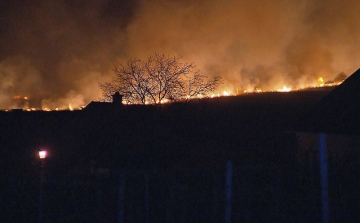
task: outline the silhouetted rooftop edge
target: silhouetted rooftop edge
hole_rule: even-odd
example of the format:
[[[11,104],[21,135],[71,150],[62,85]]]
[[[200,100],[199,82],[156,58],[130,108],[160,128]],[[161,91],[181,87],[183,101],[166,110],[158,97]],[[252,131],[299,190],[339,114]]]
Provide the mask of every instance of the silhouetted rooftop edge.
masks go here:
[[[360,134],[360,118],[359,114],[360,108],[360,69],[358,69],[341,84],[325,96],[313,107],[309,113],[305,114],[301,120],[302,124],[299,131],[310,132],[320,132],[342,134]]]

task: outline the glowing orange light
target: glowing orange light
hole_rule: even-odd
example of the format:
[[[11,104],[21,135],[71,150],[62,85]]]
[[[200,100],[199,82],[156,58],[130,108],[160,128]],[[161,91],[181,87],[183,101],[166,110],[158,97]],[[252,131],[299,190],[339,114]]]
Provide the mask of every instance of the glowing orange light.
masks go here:
[[[219,92],[215,92],[210,95],[203,95],[199,94],[192,98],[198,98],[200,99],[206,97],[214,98],[218,97],[227,96],[236,96],[242,94],[252,93],[273,92],[275,91],[280,92],[287,92],[314,88],[330,86],[334,86],[338,85],[342,83],[342,81],[338,82],[333,82],[325,81],[323,77],[318,77],[317,79],[313,79],[313,82],[309,83],[302,83],[302,85],[293,85],[292,88],[288,87],[285,85],[279,89],[269,86],[263,89],[259,87],[255,87],[252,85],[246,86],[246,88],[236,87],[237,86],[226,89],[223,89]],[[68,106],[69,111],[78,110],[82,110],[85,106],[80,106],[70,103],[67,104],[67,106],[63,104],[59,105],[59,107],[55,106],[50,107],[46,105],[41,108],[33,108],[29,107],[30,101],[28,96],[15,95],[12,98],[20,101],[16,101],[19,105],[23,107],[25,111],[36,111],[40,110],[47,111],[55,111],[66,110]],[[173,100],[166,99],[162,99],[161,102],[157,101],[155,102],[163,104],[166,103],[171,103]],[[140,101],[133,102],[122,101],[122,104],[127,105],[136,104]],[[185,100],[190,99],[190,95],[188,95],[181,99]],[[146,101],[145,104],[154,104],[154,102]],[[10,111],[9,109],[4,111]]]
[[[317,81],[319,82],[317,83],[321,86],[324,86],[324,81],[322,77],[319,77]]]
[[[290,92],[291,90],[292,89],[285,86],[281,89],[278,89],[279,92]]]

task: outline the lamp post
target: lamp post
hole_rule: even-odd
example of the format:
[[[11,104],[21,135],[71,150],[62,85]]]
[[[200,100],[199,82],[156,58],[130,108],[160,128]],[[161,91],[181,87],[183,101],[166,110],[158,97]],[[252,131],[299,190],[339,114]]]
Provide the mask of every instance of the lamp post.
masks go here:
[[[44,163],[47,153],[47,151],[43,150],[39,150],[39,157],[41,162],[40,177],[39,194],[39,205],[38,222],[41,223],[43,222],[43,201],[44,187],[43,189],[44,183]]]

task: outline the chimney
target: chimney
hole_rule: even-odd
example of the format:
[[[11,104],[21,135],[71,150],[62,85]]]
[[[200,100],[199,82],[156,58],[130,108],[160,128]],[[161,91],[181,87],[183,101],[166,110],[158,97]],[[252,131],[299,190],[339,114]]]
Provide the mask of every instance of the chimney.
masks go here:
[[[113,100],[113,104],[120,105],[122,105],[122,95],[119,94],[121,93],[117,92],[116,93],[112,95]]]

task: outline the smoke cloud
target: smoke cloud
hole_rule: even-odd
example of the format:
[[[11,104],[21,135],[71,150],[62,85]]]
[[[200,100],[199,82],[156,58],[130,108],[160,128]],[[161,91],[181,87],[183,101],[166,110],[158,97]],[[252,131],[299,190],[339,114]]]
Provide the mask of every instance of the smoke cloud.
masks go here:
[[[210,76],[223,76],[225,83],[220,90],[250,90],[258,87],[264,90],[274,90],[285,85],[294,88],[314,84],[319,76],[329,81],[338,77],[350,74],[359,68],[360,50],[360,13],[360,2],[353,0],[342,1],[308,0],[289,1],[279,0],[260,1],[246,0],[242,1],[188,0],[156,0],[152,1],[100,0],[85,1],[81,0],[41,0],[37,1],[3,0],[0,4],[0,110],[22,106],[37,107],[67,107],[69,103],[75,106],[85,105],[101,96],[101,91],[97,83],[112,80],[114,66],[134,58],[145,59],[156,52],[182,57],[185,62],[194,62],[201,72]],[[27,97],[26,101],[14,99],[14,96]]]

